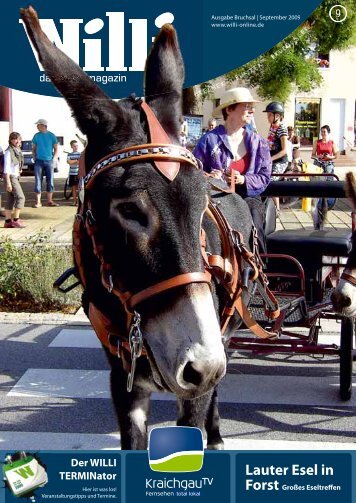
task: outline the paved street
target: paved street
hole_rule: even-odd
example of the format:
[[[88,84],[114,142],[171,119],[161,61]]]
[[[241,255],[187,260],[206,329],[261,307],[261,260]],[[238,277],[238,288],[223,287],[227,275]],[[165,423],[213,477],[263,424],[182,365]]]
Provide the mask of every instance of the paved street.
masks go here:
[[[86,319],[83,315],[0,313],[0,395],[1,407],[0,430],[0,450],[85,449],[115,449],[120,445],[115,416],[111,403],[108,383],[109,371],[104,354]],[[349,402],[342,402],[338,396],[339,364],[337,356],[317,357],[286,354],[258,356],[239,352],[234,358],[220,390],[221,427],[227,449],[354,449],[356,436],[356,392]],[[20,242],[42,230],[50,230],[56,242],[71,243],[71,230],[75,208],[63,198],[64,178],[56,178],[55,200],[60,203],[60,207],[34,209],[30,207],[34,200],[33,189],[33,177],[24,177],[22,181],[27,200],[22,216],[27,225],[26,229],[4,229],[0,220],[0,241],[8,236]],[[167,395],[154,395],[149,426],[173,424],[176,412],[173,396]],[[311,216],[297,207],[283,209],[276,228],[312,228]],[[351,228],[350,205],[344,198],[328,216],[328,225],[337,228]],[[321,341],[338,344],[340,327],[336,322],[325,322]]]
[[[103,351],[89,325],[41,325],[21,323],[22,324],[0,324],[0,366],[1,370],[0,397],[1,404],[0,449],[42,450],[51,449],[115,449],[120,445],[115,418],[109,391],[109,372]],[[227,449],[354,449],[356,444],[356,394],[347,402],[342,402],[338,395],[339,368],[337,356],[319,357],[288,355],[273,355],[253,357],[248,353],[239,353],[229,366],[229,373],[220,388],[222,431]],[[150,427],[174,423],[176,408],[172,395],[153,395],[151,415],[149,422]],[[327,322],[320,342],[339,343],[339,326],[334,322]]]

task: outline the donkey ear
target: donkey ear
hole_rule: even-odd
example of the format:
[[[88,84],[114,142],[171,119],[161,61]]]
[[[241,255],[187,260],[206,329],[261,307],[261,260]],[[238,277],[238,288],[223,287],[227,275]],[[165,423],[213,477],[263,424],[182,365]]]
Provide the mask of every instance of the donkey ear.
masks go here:
[[[152,107],[165,130],[172,138],[178,141],[180,132],[180,121],[182,114],[182,91],[184,79],[184,66],[175,30],[172,25],[167,24],[162,27],[155,40],[146,63],[145,78],[145,90],[146,102]]]
[[[105,134],[108,128],[119,119],[123,121],[123,113],[116,103],[100,89],[80,67],[50,41],[41,28],[37,13],[30,5],[27,9],[20,9],[21,16],[25,25],[27,33],[38,54],[41,64],[55,86],[63,96],[72,110],[79,127],[89,138],[94,135]]]

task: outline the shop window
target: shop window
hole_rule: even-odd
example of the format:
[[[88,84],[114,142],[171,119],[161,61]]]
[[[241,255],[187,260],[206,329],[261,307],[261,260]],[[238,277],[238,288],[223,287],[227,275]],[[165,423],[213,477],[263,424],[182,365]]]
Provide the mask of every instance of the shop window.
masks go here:
[[[301,147],[312,147],[314,141],[318,139],[320,126],[320,99],[306,98],[297,98],[295,102],[295,134],[300,137]]]

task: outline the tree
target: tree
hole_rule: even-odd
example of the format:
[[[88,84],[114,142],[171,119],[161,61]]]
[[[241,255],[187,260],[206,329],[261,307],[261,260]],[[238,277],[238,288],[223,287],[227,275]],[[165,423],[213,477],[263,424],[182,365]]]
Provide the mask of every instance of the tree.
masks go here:
[[[325,0],[300,27],[271,49],[254,60],[239,68],[229,72],[225,76],[226,82],[232,82],[238,79],[246,86],[256,88],[260,97],[264,99],[274,99],[284,102],[293,91],[302,92],[307,92],[321,85],[323,78],[318,68],[317,57],[318,53],[324,54],[333,49],[340,50],[344,49],[355,43],[356,0],[343,0],[342,4],[347,10],[347,18],[342,22],[332,22],[329,16],[329,11],[335,4],[335,0]]]
[[[356,0],[342,0],[342,2],[336,2],[333,0],[324,0],[308,19],[307,23],[310,28],[311,35],[318,45],[320,53],[327,53],[331,50],[343,50],[355,43],[354,37],[356,25]],[[332,15],[334,19],[337,19],[337,10],[336,3],[341,3],[347,12],[347,16],[343,22],[330,22],[329,12],[332,7],[334,7]],[[344,11],[340,9],[340,17],[343,18]]]

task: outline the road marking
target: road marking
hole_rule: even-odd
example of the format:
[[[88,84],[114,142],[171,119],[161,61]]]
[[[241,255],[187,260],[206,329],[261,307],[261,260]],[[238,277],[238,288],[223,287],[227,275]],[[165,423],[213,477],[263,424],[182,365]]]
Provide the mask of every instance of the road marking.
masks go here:
[[[50,450],[91,450],[120,449],[120,435],[115,433],[109,434],[93,434],[71,433],[30,432],[0,431],[0,450],[5,450],[10,449],[14,451],[31,450],[37,451],[40,450],[48,450],[50,445]]]
[[[109,381],[109,371],[99,370],[56,369],[28,369],[8,394],[8,396],[56,397],[79,398],[102,398],[106,399],[110,398]]]
[[[339,377],[334,375],[305,377],[299,376],[283,376],[228,374],[219,388],[219,403],[238,403],[261,404],[328,406],[356,407],[356,399],[355,394],[348,402],[342,402],[339,398]],[[110,399],[109,380],[109,371],[66,369],[28,369],[8,394],[8,396],[56,397],[79,398],[98,398]],[[167,393],[156,393],[151,397],[155,400],[175,400],[174,395]]]
[[[351,442],[347,443],[331,442],[315,442],[275,440],[229,439],[224,439],[225,450],[245,451],[258,450],[264,450],[273,451],[286,450],[290,451],[299,450],[309,450],[313,451],[324,450],[356,450],[356,444]]]
[[[49,345],[49,347],[86,348],[102,348],[102,346],[94,331],[86,329],[87,330],[75,329],[62,329]]]
[[[62,433],[36,432],[29,431],[29,432],[0,431],[0,450],[5,450],[18,451],[22,450],[29,451],[38,451],[51,449],[55,451],[68,450],[116,450],[120,449],[120,435],[116,433],[102,434]],[[316,451],[321,450],[336,451],[340,450],[345,451],[356,450],[356,444],[349,442],[345,443],[333,442],[316,442],[277,440],[242,439],[224,439],[225,450],[244,451],[262,450],[275,451],[285,450],[292,451],[303,450]]]
[[[51,347],[84,348],[103,348],[93,329],[62,329],[48,346]],[[327,328],[320,332],[318,340],[319,344],[331,344],[340,345],[340,324],[329,320]],[[307,330],[291,328],[290,331],[296,333],[307,334]],[[243,337],[247,336],[244,332]]]

